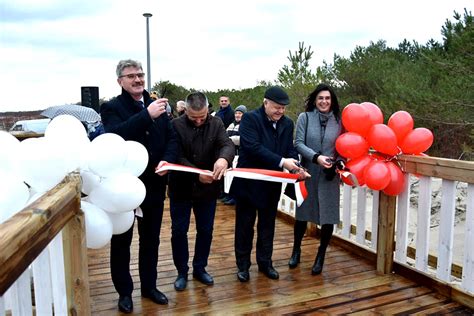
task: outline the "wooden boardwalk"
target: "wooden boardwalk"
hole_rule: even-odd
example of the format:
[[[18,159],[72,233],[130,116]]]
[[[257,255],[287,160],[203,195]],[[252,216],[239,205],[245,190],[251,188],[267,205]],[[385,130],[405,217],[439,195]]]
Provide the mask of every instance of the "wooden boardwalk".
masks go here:
[[[291,314],[362,314],[442,314],[473,315],[473,311],[437,293],[410,280],[395,274],[383,275],[377,273],[374,265],[367,260],[350,253],[334,245],[330,245],[326,258],[325,268],[320,276],[311,276],[311,269],[319,241],[311,237],[304,237],[302,252],[302,262],[298,268],[290,270],[287,264],[292,248],[293,234],[292,225],[279,218],[277,220],[273,258],[274,266],[280,273],[280,280],[271,280],[258,272],[255,260],[255,248],[252,256],[251,278],[248,283],[240,283],[237,279],[233,244],[234,240],[234,208],[219,204],[216,217],[213,242],[207,270],[215,279],[214,286],[206,286],[192,279],[191,270],[187,290],[177,293],[172,286],[177,274],[172,259],[170,239],[171,235],[169,211],[166,207],[162,229],[158,271],[158,288],[167,295],[170,304],[165,306],[158,305],[140,297],[137,254],[138,238],[133,239],[131,271],[136,285],[133,293],[134,315],[182,315],[205,314],[213,315],[268,314],[274,315]],[[89,250],[89,269],[91,293],[91,309],[93,315],[118,315],[117,304],[118,297],[110,278],[108,246],[98,250]],[[194,248],[194,220],[191,224],[189,237],[191,256]]]

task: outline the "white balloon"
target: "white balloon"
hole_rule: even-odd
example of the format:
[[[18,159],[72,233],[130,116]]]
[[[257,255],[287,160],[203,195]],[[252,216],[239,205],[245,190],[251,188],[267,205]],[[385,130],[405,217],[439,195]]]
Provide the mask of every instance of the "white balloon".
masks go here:
[[[63,157],[63,163],[66,167],[68,172],[75,170],[81,166],[83,156],[86,151],[84,148],[90,143],[84,126],[78,119],[70,115],[59,115],[50,122],[45,132],[45,139],[54,147],[61,148],[61,154]]]
[[[125,212],[135,209],[143,202],[146,194],[146,189],[143,183],[135,176],[123,173],[105,179],[96,187],[92,191],[89,196],[89,200],[94,204],[106,211],[114,213]]]
[[[112,224],[108,216],[103,210],[96,206],[90,203],[81,200],[81,208],[85,215],[86,241],[88,248],[97,249],[102,247],[106,245],[110,240],[112,236]]]
[[[127,157],[125,146],[125,140],[117,134],[110,133],[106,133],[98,136],[91,142],[90,151],[93,156],[90,157],[89,164],[89,170],[102,177],[108,177],[118,173],[122,168]]]
[[[124,171],[136,176],[140,176],[145,169],[148,163],[148,152],[144,146],[140,143],[135,141],[125,141],[125,145],[127,156],[126,160],[123,166]]]
[[[13,175],[5,173],[0,172],[0,223],[8,219],[15,214],[20,211],[25,207],[29,197],[29,189],[21,179]]]
[[[118,213],[114,213],[106,212],[110,219],[113,227],[113,233],[114,235],[121,234],[129,230],[132,225],[134,222],[135,215],[134,211],[130,211],[128,212]]]
[[[19,149],[19,144],[20,144],[19,140],[9,133],[4,131],[0,131],[0,147],[1,151],[0,158],[0,171],[13,174],[18,174],[18,170],[19,170],[21,166],[18,161]]]
[[[101,178],[97,175],[87,170],[81,170],[80,175],[81,175],[82,183],[82,190],[81,190],[84,194],[89,195],[95,187],[99,185],[101,180]]]
[[[45,137],[52,141],[63,143],[80,141],[84,141],[84,139],[88,139],[86,130],[83,124],[76,118],[70,115],[60,115],[51,120],[45,131]]]
[[[45,138],[31,138],[25,140],[20,143],[19,158],[21,161],[22,168],[21,173],[24,181],[34,188],[35,191],[41,192],[49,190],[61,181],[66,175],[68,171],[68,162],[64,157],[61,147],[55,146],[47,141]]]
[[[82,150],[79,154],[79,169],[82,170],[89,170],[89,161],[95,157],[91,151],[91,143],[89,140],[87,143],[83,144],[83,145],[80,149]]]

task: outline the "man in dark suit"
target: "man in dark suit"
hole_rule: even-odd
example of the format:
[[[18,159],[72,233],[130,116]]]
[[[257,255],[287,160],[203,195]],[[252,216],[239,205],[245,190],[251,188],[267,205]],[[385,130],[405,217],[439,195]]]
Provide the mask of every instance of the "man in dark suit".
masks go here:
[[[283,171],[283,167],[289,171],[299,173],[301,180],[309,175],[301,168],[296,165],[298,156],[293,144],[293,131],[294,125],[291,119],[284,116],[285,106],[289,104],[289,98],[286,92],[278,86],[273,86],[266,90],[262,107],[247,113],[242,118],[240,125],[240,147],[237,167],[246,168],[258,168]],[[242,282],[247,282],[250,276],[249,272],[255,221],[258,213],[256,257],[259,270],[271,279],[278,279],[280,274],[273,268],[272,261],[273,243],[278,202],[281,191],[281,183],[270,182],[266,181],[235,178],[231,191],[236,198],[235,253],[238,270],[237,277]]]
[[[146,196],[136,213],[138,225],[139,239],[139,269],[142,297],[148,298],[158,304],[168,304],[167,297],[156,288],[158,252],[166,186],[166,176],[155,174],[155,168],[166,162],[175,162],[177,153],[177,145],[176,136],[166,112],[167,99],[152,100],[148,92],[144,90],[145,81],[141,63],[133,60],[121,60],[117,66],[116,72],[118,84],[122,87],[122,94],[101,105],[101,116],[106,132],[115,133],[121,136],[126,140],[134,140],[145,146],[149,155],[148,165],[140,178],[146,188]],[[112,236],[110,260],[112,280],[119,295],[118,307],[121,312],[130,313],[133,309],[133,303],[131,298],[133,289],[133,281],[130,274],[130,247],[133,235],[133,225],[126,233]]]

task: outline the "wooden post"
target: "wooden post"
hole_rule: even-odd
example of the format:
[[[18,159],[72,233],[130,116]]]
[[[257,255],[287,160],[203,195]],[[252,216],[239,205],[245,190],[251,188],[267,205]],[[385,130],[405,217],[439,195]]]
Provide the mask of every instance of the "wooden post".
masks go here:
[[[396,197],[387,195],[380,191],[379,209],[378,207],[379,216],[378,225],[377,248],[377,271],[384,274],[391,273],[393,269],[394,249],[395,224],[396,204]]]
[[[88,271],[88,261],[85,228],[85,220],[84,213],[79,210],[75,217],[63,228],[63,239],[64,257],[66,284],[68,310],[70,315],[91,315],[90,306],[90,297]]]

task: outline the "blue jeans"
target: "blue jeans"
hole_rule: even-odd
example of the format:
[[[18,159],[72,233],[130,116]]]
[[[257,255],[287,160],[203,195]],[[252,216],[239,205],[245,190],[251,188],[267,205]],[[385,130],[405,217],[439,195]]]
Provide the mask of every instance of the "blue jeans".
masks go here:
[[[191,209],[192,207],[195,218],[196,228],[196,238],[193,262],[193,272],[203,272],[208,263],[208,259],[212,240],[213,228],[216,206],[216,200],[198,201],[178,201],[170,200],[170,211],[172,223],[172,235],[171,239],[173,259],[179,275],[187,275],[189,270],[188,263],[189,259],[188,238],[188,232],[190,223]]]

